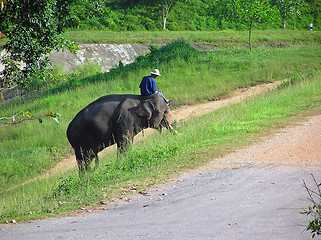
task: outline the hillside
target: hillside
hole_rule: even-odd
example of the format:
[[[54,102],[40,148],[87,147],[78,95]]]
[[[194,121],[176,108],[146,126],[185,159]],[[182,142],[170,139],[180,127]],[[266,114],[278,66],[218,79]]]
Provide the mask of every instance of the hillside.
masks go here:
[[[137,58],[134,63],[127,65],[120,64],[107,73],[101,73],[94,65],[87,65],[78,71],[63,75],[54,75],[54,82],[37,95],[3,106],[0,111],[1,116],[12,116],[20,112],[22,117],[36,119],[32,121],[26,121],[21,124],[15,124],[16,119],[11,118],[0,127],[0,154],[2,162],[0,166],[0,184],[4,190],[0,193],[3,197],[0,206],[0,214],[3,219],[9,220],[15,217],[20,220],[52,215],[80,207],[120,192],[118,186],[140,179],[152,184],[181,169],[188,168],[202,164],[211,157],[219,155],[249,141],[259,135],[268,133],[270,129],[282,127],[294,116],[308,114],[320,105],[320,45],[314,41],[308,44],[298,44],[287,47],[261,47],[252,52],[243,48],[218,48],[213,51],[199,51],[180,39],[161,47],[154,45],[149,48],[150,52]],[[72,149],[66,137],[66,128],[78,111],[101,96],[109,94],[139,94],[138,86],[142,77],[150,73],[156,66],[163,75],[158,79],[157,88],[173,99],[172,110],[181,106],[210,101],[214,99],[226,97],[237,89],[287,79],[277,91],[272,91],[265,95],[243,103],[224,108],[204,116],[184,121],[179,127],[180,134],[174,135],[166,133],[161,137],[153,137],[141,144],[135,144],[132,150],[119,161],[114,154],[101,159],[101,167],[88,176],[88,181],[81,182],[75,170],[68,171],[40,181],[36,181],[20,186],[21,183],[38,177],[49,170],[64,158],[72,154]],[[56,113],[56,122],[50,117]]]
[[[231,9],[236,9],[238,4],[237,1],[218,1],[206,0],[186,1],[182,0],[168,1],[128,0],[98,0],[89,2],[85,1],[77,2],[74,8],[76,19],[79,23],[78,29],[95,29],[115,31],[138,31],[147,30],[149,31],[162,30],[163,26],[162,13],[162,3],[169,8],[163,10],[168,10],[168,15],[166,21],[166,29],[171,31],[220,30],[230,29],[239,30],[248,30],[249,26],[244,20],[240,18],[240,14],[230,12]],[[283,1],[270,0],[266,1],[256,1],[263,4],[274,11],[272,21],[263,21],[254,23],[254,29],[282,29],[284,22],[282,15],[286,11],[286,29],[308,29],[309,24],[313,23],[315,29],[320,29],[321,19],[320,4],[316,1],[304,1],[303,3],[292,1],[283,2]],[[245,9],[250,12],[253,9]]]

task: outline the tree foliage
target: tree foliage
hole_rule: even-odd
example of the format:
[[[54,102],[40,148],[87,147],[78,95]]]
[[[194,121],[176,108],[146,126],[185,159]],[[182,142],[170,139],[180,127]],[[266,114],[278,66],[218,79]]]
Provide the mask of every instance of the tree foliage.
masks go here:
[[[286,20],[291,16],[296,14],[299,15],[300,13],[299,6],[301,6],[303,5],[303,1],[297,0],[291,1],[293,0],[271,0],[271,4],[274,6],[276,6],[282,18],[283,22],[283,29],[287,28],[286,27]]]
[[[253,0],[247,1],[233,0],[229,1],[223,0],[123,0],[110,0],[80,1],[76,3],[78,10],[76,13],[77,17],[80,21],[80,28],[85,29],[106,29],[115,31],[138,30],[161,30],[165,28],[172,31],[191,30],[213,30],[232,29],[241,30],[248,29],[248,26],[234,13],[230,10],[236,10],[234,7],[240,3],[244,5],[252,4]],[[276,3],[280,7],[274,16],[274,21],[262,24],[258,21],[253,21],[253,27],[263,29],[280,28],[280,24],[283,20],[281,3],[291,3],[286,15],[287,28],[292,29],[306,29],[310,21],[316,28],[321,28],[321,17],[320,4],[321,0],[300,0],[298,1],[288,0],[255,1],[261,2],[267,7],[276,6]],[[221,17],[223,12],[231,14],[229,18]],[[99,6],[98,11],[91,5],[97,5],[97,1]],[[230,8],[225,8],[227,1]],[[295,5],[301,1],[303,4]]]
[[[76,21],[77,21],[77,28],[81,23],[85,22],[89,25],[94,25],[95,21],[97,21],[103,24],[106,20],[106,16],[108,19],[108,8],[106,8],[104,0],[94,0],[90,1],[86,0],[74,0],[75,4],[73,6],[72,11]]]
[[[321,26],[321,0],[306,0],[306,4],[304,9],[301,9],[301,12],[305,13],[305,15],[310,16],[311,22],[311,23],[313,22],[315,26],[317,26],[320,30]]]
[[[8,36],[5,48],[9,53],[0,60],[5,66],[5,70],[1,73],[0,86],[19,84],[25,86],[30,85],[31,80],[37,73],[37,81],[44,81],[45,70],[48,66],[47,56],[54,49],[59,49],[73,46],[70,42],[65,41],[60,35],[66,28],[97,29],[103,29],[115,31],[168,30],[174,31],[189,30],[220,30],[224,29],[249,30],[249,46],[252,50],[251,38],[252,34],[252,28],[261,29],[279,28],[282,20],[287,23],[287,28],[301,29],[306,28],[311,22],[316,30],[321,28],[321,0],[250,0],[246,1],[238,0],[137,0],[36,0],[23,0],[19,1],[13,0],[0,0],[0,38]],[[278,10],[273,12],[272,5]]]
[[[218,6],[220,10],[220,16],[229,20],[229,21],[233,21],[237,20],[244,23],[248,26],[249,32],[249,47],[252,52],[252,39],[251,41],[253,23],[262,23],[260,24],[266,23],[271,20],[272,20],[275,15],[274,9],[270,5],[268,0],[251,0],[247,1],[237,0],[232,1],[226,0],[222,0]]]
[[[19,84],[24,86],[28,84],[29,79],[33,77],[36,73],[38,74],[44,71],[48,66],[48,61],[46,57],[54,49],[58,50],[67,47],[72,48],[72,43],[63,39],[60,35],[65,29],[76,25],[71,15],[71,8],[72,0],[35,0],[31,1],[27,0],[13,1],[7,1],[4,8],[0,13],[0,32],[5,33],[8,39],[4,47],[8,53],[0,61],[5,65],[5,69],[2,74],[0,86],[6,86],[15,84]]]

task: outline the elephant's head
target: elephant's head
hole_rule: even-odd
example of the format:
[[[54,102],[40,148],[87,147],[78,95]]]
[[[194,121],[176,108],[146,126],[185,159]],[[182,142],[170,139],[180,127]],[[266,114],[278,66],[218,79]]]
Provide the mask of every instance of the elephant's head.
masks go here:
[[[160,129],[163,127],[170,128],[170,112],[169,108],[163,99],[163,98],[156,94],[154,94],[142,100],[137,108],[136,113],[141,117],[147,120],[148,125],[147,127],[155,128],[156,129]]]

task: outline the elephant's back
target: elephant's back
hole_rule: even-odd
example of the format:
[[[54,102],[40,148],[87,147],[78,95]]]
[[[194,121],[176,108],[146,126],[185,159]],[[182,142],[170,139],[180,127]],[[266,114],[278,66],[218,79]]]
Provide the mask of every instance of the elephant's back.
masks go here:
[[[90,107],[88,106],[104,103],[114,103],[112,102],[118,103],[122,102],[128,99],[131,99],[140,100],[142,96],[138,95],[128,94],[113,94],[111,95],[106,95],[99,98],[93,102],[88,105],[87,107]]]
[[[140,96],[136,95],[118,95],[107,95],[99,98],[93,102],[89,104],[84,108],[80,111],[77,114],[68,126],[67,131],[67,137],[72,146],[73,142],[77,142],[84,138],[88,138],[88,136],[93,134],[97,135],[101,135],[106,134],[111,131],[112,121],[116,121],[118,117],[116,111],[119,105],[125,101],[130,98],[135,99],[139,99]]]
[[[128,101],[133,102],[139,102],[143,98],[139,95],[125,94],[114,94],[101,97],[89,104],[78,113],[70,123],[67,129],[67,135],[69,142],[73,141],[77,141],[82,138],[86,137],[94,132],[97,133],[105,134],[110,131],[110,129],[115,121],[119,118],[119,108],[123,103]]]

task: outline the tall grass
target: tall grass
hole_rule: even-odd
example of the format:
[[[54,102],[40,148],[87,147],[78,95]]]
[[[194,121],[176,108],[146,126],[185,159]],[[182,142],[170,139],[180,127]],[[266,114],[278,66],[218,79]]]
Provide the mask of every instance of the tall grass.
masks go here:
[[[181,39],[191,44],[194,43],[214,46],[222,48],[222,47],[233,48],[242,46],[247,48],[248,44],[248,31],[236,31],[232,30],[214,31],[131,31],[120,32],[106,31],[97,31],[93,30],[89,31],[71,31],[71,30],[64,33],[64,37],[77,43],[123,43],[136,43],[159,44],[166,44],[176,40]],[[252,34],[253,47],[270,46],[288,46],[315,43],[320,43],[321,39],[320,31],[276,30],[266,30],[262,31],[258,30],[254,30]]]
[[[238,104],[228,106],[202,116],[188,120],[181,124],[178,135],[166,132],[162,135],[153,135],[146,141],[142,141],[134,145],[126,155],[118,159],[113,155],[109,155],[101,159],[102,165],[97,171],[90,173],[80,181],[76,171],[70,171],[63,174],[22,186],[10,191],[1,192],[0,213],[2,221],[13,219],[20,220],[49,216],[66,211],[75,210],[93,205],[97,206],[113,197],[130,193],[133,188],[139,191],[152,184],[159,181],[176,172],[196,166],[237,148],[248,144],[259,136],[267,135],[273,129],[277,129],[292,123],[296,116],[309,115],[313,109],[320,109],[321,95],[321,74],[320,72],[313,74],[301,75],[300,79],[294,82],[290,79],[288,84],[284,84],[278,89]]]
[[[221,31],[125,31],[121,32],[102,30],[68,30],[63,35],[65,38],[78,44],[100,44],[104,43],[115,44],[140,43],[151,44],[167,44],[174,41],[183,40],[190,44],[199,44],[222,48],[227,48],[248,47],[248,31],[223,30]],[[295,45],[299,45],[315,43],[320,43],[321,39],[320,31],[296,30],[254,30],[252,34],[252,43],[254,48],[265,46],[282,47],[287,47]],[[6,41],[5,39],[0,39],[0,46],[4,45]]]
[[[155,48],[149,55],[138,57],[135,63],[117,68],[106,74],[87,75],[83,73],[73,74],[54,88],[37,97],[4,106],[0,111],[0,116],[11,116],[21,111],[31,113],[33,117],[41,117],[43,121],[40,125],[38,121],[30,121],[17,125],[0,125],[0,154],[1,158],[0,173],[0,189],[9,188],[43,173],[50,168],[64,157],[72,154],[72,150],[67,140],[65,132],[68,124],[78,111],[94,100],[103,95],[115,93],[124,93],[139,94],[138,86],[142,77],[156,67],[161,70],[162,76],[157,79],[157,86],[169,98],[173,98],[173,108],[186,104],[205,101],[213,98],[227,95],[236,89],[254,85],[259,83],[280,80],[299,73],[318,71],[321,62],[320,47],[314,44],[290,48],[262,48],[253,53],[243,49],[226,49],[209,52],[201,52],[194,49],[182,41],[176,41],[159,49]],[[50,118],[45,116],[49,110],[61,114],[59,118],[59,124]]]

